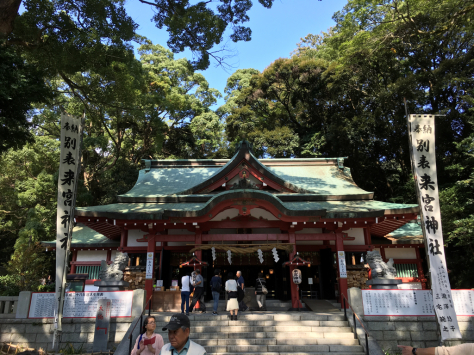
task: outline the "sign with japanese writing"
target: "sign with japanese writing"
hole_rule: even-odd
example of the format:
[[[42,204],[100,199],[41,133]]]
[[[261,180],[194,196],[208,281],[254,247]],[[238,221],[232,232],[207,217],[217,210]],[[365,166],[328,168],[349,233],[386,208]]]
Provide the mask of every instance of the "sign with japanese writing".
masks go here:
[[[146,279],[153,279],[154,254],[153,252],[149,252],[147,253],[146,266]]]
[[[339,272],[340,278],[347,278],[347,273],[345,256],[345,252],[343,251],[338,251],[337,254],[338,254],[339,268]]]
[[[452,300],[448,299],[448,294],[435,294],[433,298],[431,290],[362,290],[363,303],[365,316],[435,316],[435,308],[445,308],[443,301],[448,304],[453,304],[457,315],[460,316],[474,316],[474,290],[452,290]],[[454,332],[451,327],[454,327],[454,319],[452,316],[440,317],[440,324],[442,332],[445,326],[450,332]],[[449,333],[445,329],[444,333]]]
[[[111,300],[104,298],[98,300],[97,305],[96,320],[94,329],[93,352],[99,352],[106,351],[108,343],[111,313]]]
[[[450,284],[447,271],[443,239],[440,210],[436,164],[435,147],[435,129],[434,115],[409,115],[409,130],[412,146],[412,158],[416,187],[418,192],[424,236],[428,248],[427,253],[429,257],[432,289],[433,295],[446,295],[446,299],[437,301],[434,296],[434,308],[441,328],[442,340],[461,338],[451,294]],[[448,332],[444,330],[441,320],[449,317],[453,320]]]
[[[80,169],[82,122],[80,118],[76,118],[62,113],[61,120],[60,160],[58,184],[57,213],[56,262],[56,292],[59,292],[63,279],[63,271],[65,262],[67,245],[70,225],[74,223],[74,216],[75,198],[77,187],[78,176]]]
[[[131,317],[133,295],[133,291],[104,291],[98,292],[89,291],[85,292],[66,292],[63,313],[63,318],[95,318],[97,309],[98,301],[105,298],[109,299],[111,303],[110,313],[112,318],[127,317]],[[28,318],[53,318],[55,310],[55,293],[32,293],[29,311]]]

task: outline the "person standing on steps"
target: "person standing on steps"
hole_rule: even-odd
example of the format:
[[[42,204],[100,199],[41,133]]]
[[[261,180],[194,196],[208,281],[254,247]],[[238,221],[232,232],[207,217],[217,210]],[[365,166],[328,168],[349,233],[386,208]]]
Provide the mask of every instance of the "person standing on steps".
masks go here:
[[[200,304],[200,309],[202,313],[206,313],[206,307],[204,301],[204,282],[203,278],[199,269],[195,269],[196,277],[193,287],[194,285],[194,293],[192,302],[190,306],[189,312],[192,312],[194,307],[198,300]]]
[[[259,311],[266,311],[266,294],[264,294],[262,288],[267,286],[266,285],[266,281],[264,278],[262,273],[258,273],[258,277],[256,281],[256,285],[255,292],[257,303],[258,303]]]
[[[232,272],[228,272],[228,280],[226,281],[225,288],[226,291],[228,296],[227,306],[226,310],[230,312],[230,319],[233,320],[237,320],[237,316],[239,308],[239,305],[237,299],[237,283],[235,279],[234,275]]]
[[[222,280],[220,276],[219,277],[220,272],[219,268],[214,270],[214,275],[211,280],[210,285],[211,283],[211,288],[213,299],[213,315],[217,315],[218,306],[219,298],[222,286]]]
[[[181,301],[182,299],[181,306],[181,313],[184,313],[184,304],[186,307],[186,315],[189,315],[189,299],[191,291],[190,289],[191,281],[191,277],[188,275],[186,275],[181,278],[181,283],[182,287],[181,292]]]
[[[237,277],[237,284],[239,288],[240,286],[245,293],[245,288],[244,279],[242,275],[241,271],[237,271],[236,275]],[[243,299],[239,302],[239,309],[242,313],[243,312],[249,309],[248,308],[245,303]]]

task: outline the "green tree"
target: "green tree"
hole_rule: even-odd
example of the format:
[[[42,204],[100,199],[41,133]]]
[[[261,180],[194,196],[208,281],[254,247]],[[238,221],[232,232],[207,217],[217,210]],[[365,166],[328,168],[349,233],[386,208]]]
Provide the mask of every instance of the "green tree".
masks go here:
[[[20,236],[26,241],[35,243],[44,240],[54,240],[56,235],[57,176],[59,165],[59,145],[58,141],[41,136],[35,136],[33,142],[29,143],[19,150],[11,149],[0,155],[0,241],[3,251],[0,256],[0,266],[10,259],[15,244]]]
[[[0,138],[0,154],[10,148],[20,148],[28,141],[32,142],[33,136],[30,130],[30,124],[26,119],[27,113],[31,108],[31,104],[37,102],[44,102],[51,98],[51,94],[43,80],[43,73],[34,66],[22,61],[20,56],[11,48],[4,47],[0,41]]]
[[[41,278],[46,278],[51,271],[51,258],[45,253],[44,248],[38,242],[18,243],[22,240],[19,240],[15,248],[15,251],[12,256],[6,267],[9,275],[15,275],[19,276],[16,285],[18,287],[18,291],[37,291],[38,287],[41,283]]]
[[[65,69],[69,67],[94,62],[95,58],[86,58],[96,54],[101,62],[107,55],[113,58],[115,49],[120,49],[126,41],[131,40],[137,24],[127,15],[121,0],[101,0],[97,2],[33,0],[0,0],[0,38],[8,38],[9,43],[22,46],[35,54],[36,59],[40,61],[39,53],[47,54],[47,57],[40,60],[53,62],[52,70]],[[178,1],[168,0],[157,0],[153,2],[142,0],[138,0],[143,4],[150,5],[154,11],[153,20],[159,29],[165,28],[169,35],[168,45],[175,53],[190,49],[195,57],[193,64],[196,68],[204,69],[209,66],[211,57],[221,64],[226,60],[225,47],[213,50],[214,46],[219,45],[223,42],[225,29],[230,29],[229,38],[234,42],[251,40],[251,29],[243,25],[249,21],[248,12],[254,3],[250,0],[243,0],[191,3],[187,0]],[[259,0],[260,4],[267,8],[271,8],[273,0]],[[18,10],[21,3],[26,10],[19,15]],[[109,51],[105,56],[101,49]],[[68,64],[68,58],[74,60]],[[56,47],[57,51],[52,51]],[[76,69],[72,72],[80,71]]]

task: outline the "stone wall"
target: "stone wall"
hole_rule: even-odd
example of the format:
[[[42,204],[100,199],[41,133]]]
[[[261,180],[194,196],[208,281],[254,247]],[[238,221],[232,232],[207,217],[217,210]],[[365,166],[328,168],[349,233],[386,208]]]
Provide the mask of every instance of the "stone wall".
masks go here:
[[[54,326],[52,318],[34,319],[28,319],[28,312],[32,292],[26,291],[22,291],[18,297],[18,305],[15,319],[0,319],[0,343],[10,343],[24,347],[33,348],[37,349],[41,348],[46,351],[52,350],[52,343],[54,335]],[[65,318],[63,321],[63,330],[60,342],[60,349],[62,349],[69,343],[77,349],[82,346],[83,352],[92,351],[94,336],[95,318]],[[117,318],[111,318],[107,348],[113,351],[119,344],[125,336],[133,320],[138,319],[145,306],[145,290],[134,290],[131,311],[131,317]]]
[[[348,298],[351,305],[354,310],[363,321],[365,329],[369,332],[369,339],[375,340],[377,346],[374,348],[379,348],[381,354],[385,351],[391,354],[399,354],[400,352],[397,345],[407,345],[420,348],[429,347],[435,347],[440,345],[440,339],[435,316],[373,316],[365,317],[364,314],[361,290],[357,288],[352,288],[348,290]],[[474,317],[457,316],[462,337],[462,341],[446,342],[445,346],[449,346],[465,342],[474,342]],[[363,331],[359,327],[357,332],[361,343],[364,347]],[[378,352],[371,350],[371,354]],[[350,324],[352,321],[349,316]]]
[[[41,348],[46,351],[52,350],[52,345],[54,329],[53,319],[0,319],[0,342],[10,343],[24,347],[28,347],[37,349]],[[63,333],[61,338],[60,349],[64,348],[69,342],[77,349],[81,347],[85,351],[92,351],[94,333],[95,319],[84,319],[77,318],[73,319],[63,319]],[[133,318],[111,318],[108,342],[108,350],[114,350],[122,340],[130,326]]]
[[[436,317],[432,316],[407,316],[403,317],[397,316],[379,316],[375,317],[364,317],[364,321],[367,326],[370,336],[374,338],[382,349],[386,351],[396,352],[399,350],[396,345],[408,345],[421,348],[439,346],[440,342],[440,338],[438,334]],[[461,333],[463,338],[461,342],[474,342],[474,317],[467,317],[457,316]]]

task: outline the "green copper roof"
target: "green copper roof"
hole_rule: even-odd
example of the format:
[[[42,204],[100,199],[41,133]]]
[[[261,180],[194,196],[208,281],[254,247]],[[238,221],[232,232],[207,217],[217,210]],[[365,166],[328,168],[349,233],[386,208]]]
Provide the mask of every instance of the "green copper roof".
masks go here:
[[[144,170],[140,170],[138,179],[134,187],[128,192],[120,196],[123,197],[151,197],[172,195],[191,188],[207,180],[223,168],[221,167],[202,167],[198,168],[169,168],[151,169],[147,174]]]
[[[343,195],[347,194],[354,195],[364,195],[369,193],[357,186],[352,179],[351,173],[349,168],[341,169],[334,165],[312,166],[305,166],[303,161],[302,165],[274,167],[268,167],[268,169],[281,178],[315,194],[322,195]]]
[[[228,198],[233,194],[238,194],[243,196],[247,193],[253,198],[259,198],[270,201],[281,206],[290,215],[297,215],[292,212],[314,211],[326,218],[342,218],[375,217],[390,213],[412,213],[417,211],[418,207],[417,205],[396,204],[371,200],[339,201],[283,202],[273,195],[262,191],[250,190],[235,190],[233,191],[227,191],[214,197],[207,202],[185,203],[122,203],[82,208],[76,208],[76,216],[103,217],[115,219],[129,219],[150,220],[154,219],[159,220],[177,216],[184,217],[193,217],[201,214],[205,214],[216,200]]]
[[[96,246],[100,244],[101,247],[118,247],[120,243],[117,241],[113,241],[108,238],[107,237],[80,223],[74,227],[73,232],[72,238],[71,247],[88,247],[92,245]],[[43,245],[49,247],[56,247],[56,241],[47,241],[42,243]]]
[[[118,196],[119,203],[110,205],[81,208],[76,208],[76,216],[89,217],[104,217],[114,219],[160,220],[172,218],[198,217],[210,214],[212,209],[219,204],[226,208],[225,200],[256,199],[271,203],[285,216],[318,216],[329,218],[379,217],[387,214],[418,213],[418,206],[387,203],[373,200],[373,193],[365,191],[354,183],[349,169],[342,166],[344,158],[306,159],[257,159],[252,153],[248,142],[242,141],[237,152],[230,160],[175,160],[145,161],[145,169],[141,170],[135,186],[125,194]],[[261,181],[273,187],[265,190],[241,188],[235,186],[250,186],[234,184],[231,190],[214,190],[231,179],[241,169],[251,169]]]
[[[387,235],[386,236],[394,239],[398,239],[408,237],[423,237],[423,234],[421,226],[417,223],[408,223]]]

